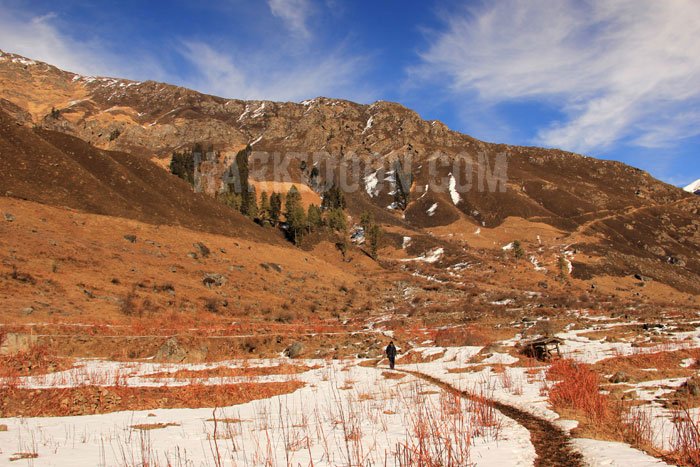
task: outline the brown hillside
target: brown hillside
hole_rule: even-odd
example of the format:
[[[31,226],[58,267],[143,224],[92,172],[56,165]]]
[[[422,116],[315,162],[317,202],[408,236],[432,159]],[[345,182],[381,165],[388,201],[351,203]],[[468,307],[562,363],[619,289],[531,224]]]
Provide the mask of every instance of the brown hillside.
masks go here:
[[[48,130],[32,129],[21,126],[6,113],[0,111],[0,171],[4,174],[0,181],[0,194],[58,206],[65,206],[93,213],[134,219],[155,224],[179,225],[194,229],[275,243],[280,242],[277,236],[259,227],[238,213],[207,196],[193,193],[189,185],[175,176],[170,175],[141,156],[96,149],[78,138]]]

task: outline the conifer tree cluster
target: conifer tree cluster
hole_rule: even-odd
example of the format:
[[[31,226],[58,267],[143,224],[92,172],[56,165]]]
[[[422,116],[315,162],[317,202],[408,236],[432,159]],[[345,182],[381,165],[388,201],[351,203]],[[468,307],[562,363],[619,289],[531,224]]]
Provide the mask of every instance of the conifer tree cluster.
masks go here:
[[[175,175],[193,185],[194,185],[194,150],[190,151],[186,150],[182,152],[173,152],[170,167],[170,172]]]
[[[344,211],[345,204],[344,195],[341,190],[334,186],[323,194],[321,206],[311,203],[305,211],[297,187],[292,186],[285,197],[284,214],[287,234],[290,240],[298,244],[305,234],[324,229],[339,234],[343,242],[347,242],[348,230],[346,215]],[[275,210],[274,203],[271,198],[271,212]],[[279,215],[278,211],[274,214]]]
[[[218,157],[219,153],[214,151],[213,145],[208,145],[205,153],[204,146],[200,143],[195,143],[191,150],[184,150],[181,152],[174,151],[170,163],[170,172],[186,181],[194,186],[196,182],[195,177],[195,169],[205,158],[211,156]],[[120,133],[119,130],[114,130],[110,136],[110,141],[119,137]]]
[[[259,206],[255,187],[249,183],[249,159],[252,149],[250,144],[236,154],[235,160],[227,175],[228,182],[225,191],[219,195],[220,200],[231,207],[239,211],[245,216],[258,221],[266,220],[269,212],[267,193],[261,193],[261,206]]]
[[[255,188],[249,181],[249,157],[252,149],[248,146],[237,154],[235,161],[228,174],[228,182],[224,191],[218,195],[219,200],[233,208],[262,225],[278,226],[284,220],[284,229],[290,241],[297,245],[306,234],[322,229],[326,229],[339,234],[346,247],[347,243],[348,229],[346,217],[344,193],[335,185],[323,193],[321,205],[310,204],[305,210],[301,195],[296,186],[292,185],[286,194],[262,192],[258,198]]]

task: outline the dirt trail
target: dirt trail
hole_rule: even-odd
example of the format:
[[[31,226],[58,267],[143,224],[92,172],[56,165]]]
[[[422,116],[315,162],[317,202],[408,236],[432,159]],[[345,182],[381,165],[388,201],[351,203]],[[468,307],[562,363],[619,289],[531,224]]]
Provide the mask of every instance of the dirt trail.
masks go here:
[[[495,408],[506,416],[514,420],[526,428],[531,433],[531,439],[537,455],[534,465],[538,467],[573,467],[585,465],[581,454],[575,451],[570,444],[570,438],[565,432],[548,421],[535,416],[512,406],[491,400],[490,402]],[[406,370],[400,370],[420,378],[445,390],[465,398],[473,398],[471,394],[465,391],[461,391],[448,384],[428,375],[419,372]]]

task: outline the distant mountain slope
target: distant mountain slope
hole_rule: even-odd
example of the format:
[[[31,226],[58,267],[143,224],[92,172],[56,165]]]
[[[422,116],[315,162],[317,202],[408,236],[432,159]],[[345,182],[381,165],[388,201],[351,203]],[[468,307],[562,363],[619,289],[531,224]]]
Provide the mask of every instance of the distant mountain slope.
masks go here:
[[[440,202],[446,208],[453,204],[448,193],[428,193],[410,217],[421,225],[445,225],[464,215],[479,224],[496,225],[508,216],[535,217],[569,228],[586,221],[576,218],[589,216],[600,210],[615,210],[630,206],[640,207],[675,201],[683,196],[683,191],[654,179],[644,172],[619,163],[589,158],[558,150],[490,144],[450,130],[440,122],[422,120],[418,114],[398,104],[380,101],[368,106],[337,99],[318,98],[298,103],[225,99],[166,84],[149,81],[137,82],[113,78],[84,77],[12,54],[0,54],[0,95],[30,113],[34,122],[44,127],[75,135],[97,147],[166,158],[173,150],[192,147],[195,142],[208,142],[223,151],[236,151],[252,141],[259,150],[308,154],[325,152],[331,160],[355,154],[363,161],[363,169],[368,171],[385,163],[386,159],[409,153],[414,156],[414,191],[425,184],[428,160],[438,152],[452,159],[461,154],[475,159],[482,153],[490,163],[497,153],[505,154],[508,161],[508,191],[504,193],[482,193],[473,188],[464,196],[450,215],[424,216],[422,204]],[[393,201],[390,187],[386,186],[367,200],[383,209]],[[298,181],[305,175],[292,163],[291,175]],[[451,168],[445,168],[440,175],[446,176]]]
[[[380,222],[426,232],[439,227],[460,226],[461,231],[500,227],[510,217],[553,226],[565,233],[550,247],[562,250],[570,248],[585,252],[589,261],[573,268],[574,277],[589,280],[603,274],[623,275],[642,274],[681,289],[700,293],[700,230],[698,198],[625,164],[587,157],[559,150],[486,143],[451,130],[438,121],[424,121],[418,114],[398,104],[381,101],[368,105],[321,97],[298,103],[225,99],[154,81],[138,82],[114,78],[85,77],[15,55],[0,53],[0,96],[13,104],[13,117],[43,129],[36,132],[48,145],[63,144],[59,133],[69,134],[100,148],[158,159],[165,164],[171,153],[202,141],[230,154],[250,143],[257,149],[273,153],[302,154],[290,160],[289,169],[293,182],[309,184],[309,169],[303,154],[322,154],[321,159],[337,162],[356,154],[363,174],[358,189],[346,195],[351,213],[357,217],[365,209],[373,210]],[[472,189],[458,194],[423,190],[429,181],[428,167],[439,153],[451,162],[461,155],[469,157],[482,172],[501,153],[507,160],[507,191],[501,192],[479,191],[476,176]],[[414,157],[410,172],[413,180],[406,209],[395,209],[391,184],[372,190],[374,170],[390,167],[388,161],[408,153]],[[221,175],[231,162],[230,156],[208,166],[212,174]],[[452,173],[452,166],[443,166],[435,174],[445,179]],[[134,170],[150,173],[154,169],[140,166]],[[215,185],[205,188],[210,194],[219,187]],[[23,173],[31,182],[32,172]]]
[[[100,150],[75,137],[49,130],[32,129],[22,126],[5,112],[0,109],[0,183],[0,194],[52,205],[65,206],[93,213],[134,219],[156,224],[179,225],[194,229],[234,236],[242,236],[268,242],[279,243],[278,237],[266,230],[259,227],[241,215],[209,197],[192,193],[190,186],[178,178],[168,174],[141,156]]]

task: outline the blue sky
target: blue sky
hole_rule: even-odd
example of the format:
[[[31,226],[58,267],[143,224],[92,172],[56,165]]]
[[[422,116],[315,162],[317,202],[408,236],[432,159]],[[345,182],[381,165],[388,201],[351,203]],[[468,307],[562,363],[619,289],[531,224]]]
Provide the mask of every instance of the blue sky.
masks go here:
[[[454,129],[488,141],[559,148],[632,164],[671,184],[684,185],[700,177],[700,2],[693,0],[546,0],[452,1],[231,0],[220,2],[160,1],[36,1],[0,0],[0,49],[42,60],[79,73],[164,81],[231,98],[299,101],[321,95],[368,103],[379,99],[399,102],[417,111],[423,118],[441,120]]]

